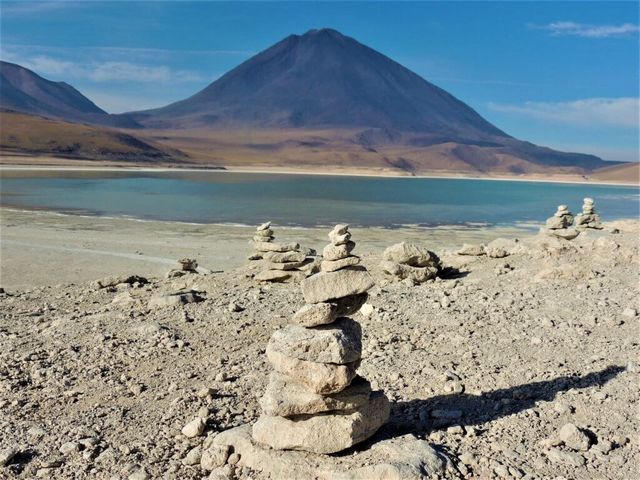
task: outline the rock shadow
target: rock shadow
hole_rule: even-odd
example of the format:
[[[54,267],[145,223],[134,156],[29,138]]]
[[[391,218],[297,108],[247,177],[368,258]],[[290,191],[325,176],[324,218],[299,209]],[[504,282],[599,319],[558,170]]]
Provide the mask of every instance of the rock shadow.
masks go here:
[[[552,401],[558,393],[572,389],[581,389],[603,385],[626,369],[620,366],[610,366],[602,370],[581,376],[564,376],[549,380],[535,382],[496,390],[477,395],[472,395],[463,393],[434,396],[426,399],[417,399],[406,401],[392,402],[391,417],[389,424],[379,433],[383,438],[376,438],[377,441],[410,433],[417,435],[423,435],[435,430],[451,425],[472,426],[515,414],[531,408],[539,401]]]

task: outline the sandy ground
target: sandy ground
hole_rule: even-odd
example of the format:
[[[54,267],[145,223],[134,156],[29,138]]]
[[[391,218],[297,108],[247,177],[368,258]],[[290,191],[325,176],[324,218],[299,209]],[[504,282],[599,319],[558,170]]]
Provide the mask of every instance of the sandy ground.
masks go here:
[[[201,225],[172,222],[146,221],[65,215],[42,211],[33,212],[1,208],[0,213],[0,286],[14,288],[88,281],[107,275],[144,273],[145,275],[162,276],[180,257],[195,257],[201,266],[213,271],[226,271],[243,265],[250,250],[248,243],[252,236],[254,228],[228,225]],[[402,229],[394,230],[379,228],[354,229],[360,239],[358,248],[367,253],[380,252],[389,245],[402,241],[411,241],[436,249],[459,246],[463,244],[489,241],[500,236],[520,236],[531,232],[516,228],[489,228],[473,228]],[[319,251],[325,245],[326,231],[321,229],[305,229],[279,228],[274,224],[277,241],[294,241]]]
[[[299,286],[292,284],[259,285],[250,276],[257,271],[244,265],[232,268],[245,255],[247,229],[39,215],[2,211],[3,285],[7,292],[0,295],[0,478],[21,478],[144,480],[149,479],[282,480],[264,472],[269,468],[249,468],[241,455],[224,456],[211,476],[199,457],[221,431],[255,421],[260,413],[257,398],[263,393],[271,367],[263,352],[272,332],[288,323],[303,301]],[[369,442],[345,454],[322,458],[342,471],[383,460],[365,453],[387,439],[407,442],[422,438],[450,459],[452,467],[445,475],[428,468],[410,478],[509,479],[637,479],[640,457],[638,440],[640,297],[638,289],[640,222],[616,222],[619,233],[589,232],[570,242],[527,236],[503,258],[459,256],[446,251],[463,241],[458,233],[353,230],[356,248],[378,285],[370,292],[368,314],[355,314],[364,331],[361,374],[392,401],[391,420]],[[461,273],[417,286],[389,282],[378,268],[381,248],[402,237],[429,246]],[[196,256],[208,269],[224,268],[225,273],[195,274],[172,280],[152,277],[169,269],[169,261],[184,255]],[[102,288],[84,279],[126,270],[147,277],[149,281]],[[319,248],[326,244],[326,231],[286,230],[278,236]],[[151,300],[186,287],[197,292],[198,302],[161,306]],[[197,416],[206,420],[204,434],[188,439],[180,430]],[[579,432],[577,440],[558,440],[560,430],[569,423]],[[51,287],[18,287],[35,283],[63,284]],[[303,462],[312,466],[319,458],[308,453]],[[488,234],[468,231],[469,239]]]

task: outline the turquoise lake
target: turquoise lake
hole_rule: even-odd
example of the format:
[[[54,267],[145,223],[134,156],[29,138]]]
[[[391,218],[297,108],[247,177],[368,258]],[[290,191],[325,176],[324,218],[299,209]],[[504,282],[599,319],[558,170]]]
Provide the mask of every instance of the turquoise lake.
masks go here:
[[[2,171],[0,185],[0,205],[20,209],[40,209],[76,214],[202,223],[257,224],[269,219],[278,225],[301,226],[325,226],[341,222],[359,226],[380,226],[392,228],[408,225],[428,226],[447,225],[511,225],[540,223],[553,214],[558,204],[567,204],[572,212],[579,212],[584,197],[594,197],[598,211],[605,220],[639,217],[640,190],[636,187],[464,179],[391,178],[344,176],[261,174],[218,172],[191,172],[19,171]]]

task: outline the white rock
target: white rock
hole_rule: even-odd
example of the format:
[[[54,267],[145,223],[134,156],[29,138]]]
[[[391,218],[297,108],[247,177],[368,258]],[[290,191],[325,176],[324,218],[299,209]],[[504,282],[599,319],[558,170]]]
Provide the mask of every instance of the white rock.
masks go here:
[[[202,435],[205,429],[206,425],[206,421],[201,418],[196,418],[190,422],[185,425],[181,430],[182,434],[189,438],[196,437]]]
[[[566,423],[559,431],[558,436],[568,448],[578,451],[587,451],[591,443],[590,438],[580,429],[571,423]]]
[[[292,322],[305,327],[310,327],[332,323],[336,318],[336,310],[332,304],[328,303],[317,303],[315,304],[308,304],[304,306],[293,315]]]

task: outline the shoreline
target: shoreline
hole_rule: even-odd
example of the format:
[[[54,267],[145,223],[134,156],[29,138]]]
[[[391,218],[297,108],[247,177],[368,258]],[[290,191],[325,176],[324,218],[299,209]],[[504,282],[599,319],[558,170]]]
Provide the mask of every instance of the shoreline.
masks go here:
[[[489,181],[565,184],[593,185],[631,187],[640,188],[640,183],[626,182],[611,182],[587,180],[581,180],[573,178],[563,178],[549,179],[526,177],[496,176],[473,176],[463,173],[457,174],[449,173],[445,174],[415,175],[392,174],[388,172],[378,172],[341,171],[331,170],[322,172],[318,171],[299,170],[288,168],[270,167],[266,168],[226,166],[208,168],[169,166],[146,167],[138,165],[124,166],[56,165],[20,164],[0,164],[0,174],[4,171],[43,171],[62,172],[66,171],[125,172],[153,172],[162,173],[185,172],[242,173],[251,174],[329,176],[406,179],[476,180]]]

